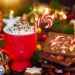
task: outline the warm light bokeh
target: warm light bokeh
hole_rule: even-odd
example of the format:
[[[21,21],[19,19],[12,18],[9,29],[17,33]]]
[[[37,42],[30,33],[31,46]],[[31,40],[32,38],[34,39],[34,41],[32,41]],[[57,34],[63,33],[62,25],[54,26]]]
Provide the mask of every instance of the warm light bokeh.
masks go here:
[[[52,10],[47,6],[49,5],[41,4],[40,5],[36,5],[33,7],[33,11],[39,14],[50,14],[48,13]]]
[[[2,0],[2,3],[6,5],[13,5],[18,4],[20,0]]]

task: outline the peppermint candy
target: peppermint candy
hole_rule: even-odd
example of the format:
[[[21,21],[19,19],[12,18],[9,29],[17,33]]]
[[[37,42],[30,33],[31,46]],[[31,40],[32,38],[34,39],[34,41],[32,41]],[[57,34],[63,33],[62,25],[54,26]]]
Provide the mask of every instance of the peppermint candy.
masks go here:
[[[39,17],[38,21],[37,22],[37,27],[41,24],[44,19],[47,19],[48,21],[47,25],[45,26],[43,27],[47,29],[47,28],[51,28],[52,24],[53,24],[53,20],[51,16],[47,14],[44,15]]]

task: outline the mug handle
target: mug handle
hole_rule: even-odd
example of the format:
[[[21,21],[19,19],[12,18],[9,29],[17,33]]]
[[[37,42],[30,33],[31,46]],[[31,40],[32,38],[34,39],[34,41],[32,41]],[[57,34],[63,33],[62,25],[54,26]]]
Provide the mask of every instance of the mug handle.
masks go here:
[[[0,47],[0,50],[7,54],[8,54],[7,50],[5,50],[5,48]],[[5,35],[4,34],[3,32],[1,35],[0,33],[0,37],[4,40]]]

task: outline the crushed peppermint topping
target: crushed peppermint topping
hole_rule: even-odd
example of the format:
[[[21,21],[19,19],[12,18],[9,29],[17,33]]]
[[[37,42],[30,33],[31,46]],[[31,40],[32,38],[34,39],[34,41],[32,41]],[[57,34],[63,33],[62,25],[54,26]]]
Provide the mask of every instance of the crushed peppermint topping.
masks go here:
[[[65,49],[66,50],[68,50],[72,52],[74,49],[75,51],[75,44],[74,46],[75,42],[75,38],[71,38],[70,36],[58,35],[60,34],[56,35],[53,37],[55,38],[49,41],[49,45],[51,49],[51,50],[55,50],[60,48],[61,49],[61,53],[66,53]]]
[[[14,19],[13,14],[10,13],[9,18],[7,19],[4,18],[3,21],[6,25],[5,26],[3,30],[4,30],[4,32],[11,34],[17,35],[21,35],[30,34],[34,32],[34,26],[30,26],[28,22],[24,20],[21,20],[21,17],[17,17],[15,18]]]

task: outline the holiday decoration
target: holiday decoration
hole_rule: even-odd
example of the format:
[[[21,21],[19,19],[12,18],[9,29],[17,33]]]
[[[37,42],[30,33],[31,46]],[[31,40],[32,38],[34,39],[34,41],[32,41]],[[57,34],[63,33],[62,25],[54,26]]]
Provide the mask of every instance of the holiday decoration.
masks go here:
[[[41,45],[39,44],[37,44],[37,49],[40,50],[41,50]]]
[[[36,32],[38,28],[44,19],[47,19],[48,21],[46,26],[44,26],[46,29],[51,28],[51,27],[53,23],[52,17],[50,15],[46,14],[41,16],[40,16],[38,20],[37,19],[36,23],[34,27],[34,31]]]
[[[38,32],[39,34],[43,31],[42,30],[39,26],[38,28]]]
[[[75,14],[70,14],[67,16],[67,20],[71,20],[71,19],[75,18]]]
[[[47,36],[45,35],[47,34],[42,34],[44,33],[40,34],[40,39],[41,41],[45,41]]]
[[[30,75],[36,74],[37,75],[41,75],[42,68],[41,70],[41,68],[33,67],[31,68],[27,68],[25,72],[25,75],[31,74]]]

